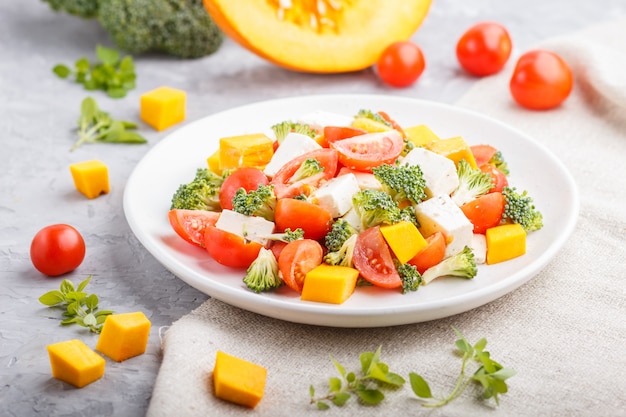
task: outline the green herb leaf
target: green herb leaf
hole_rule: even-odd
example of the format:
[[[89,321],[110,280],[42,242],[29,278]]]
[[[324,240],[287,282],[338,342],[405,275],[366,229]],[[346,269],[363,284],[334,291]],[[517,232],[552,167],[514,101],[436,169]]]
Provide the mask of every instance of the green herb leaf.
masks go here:
[[[337,406],[341,406],[345,405],[348,400],[350,399],[351,395],[350,393],[346,392],[340,392],[332,398],[332,400],[333,404]]]
[[[120,54],[114,49],[104,47],[101,45],[96,45],[96,55],[99,60],[104,64],[113,66],[117,64],[120,59]]]
[[[430,388],[428,384],[423,377],[416,373],[412,372],[409,375],[410,383],[412,391],[420,398],[432,398],[432,394]]]
[[[53,67],[53,72],[59,77],[64,79],[68,77],[71,73],[71,69],[65,65],[61,64],[58,64]]]
[[[383,401],[385,397],[383,393],[379,390],[373,389],[361,389],[356,391],[356,393],[362,401],[370,405],[374,405],[378,404]]]
[[[58,290],[53,290],[46,293],[39,297],[39,301],[43,304],[49,306],[54,306],[63,302],[64,302],[64,296],[62,292]]]

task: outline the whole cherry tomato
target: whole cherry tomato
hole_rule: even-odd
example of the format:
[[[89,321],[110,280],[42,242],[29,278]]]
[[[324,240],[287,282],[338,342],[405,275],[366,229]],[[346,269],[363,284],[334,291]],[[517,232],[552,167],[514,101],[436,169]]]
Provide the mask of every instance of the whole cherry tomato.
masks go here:
[[[30,250],[31,261],[37,270],[46,275],[51,276],[58,276],[69,272],[77,268],[83,261],[85,254],[85,243],[81,234],[72,226],[65,224],[55,224],[43,228],[35,235],[31,243]]]
[[[510,81],[510,92],[517,103],[524,107],[535,110],[545,110],[557,107],[568,97],[573,87],[573,75],[569,66],[560,56],[553,52],[545,50],[534,50],[524,54],[519,58]]]
[[[456,52],[457,58],[461,66],[469,73],[478,76],[485,76],[494,74],[498,72],[504,67],[510,56],[512,48],[512,44],[510,36],[507,30],[501,24],[490,22],[482,22],[473,26],[466,31],[459,40],[456,47]]]
[[[386,48],[381,55],[377,63],[378,74],[382,81],[391,86],[396,87],[406,87],[411,85],[416,82],[424,70],[425,66],[425,60],[421,48],[413,42],[408,41],[394,42]]]

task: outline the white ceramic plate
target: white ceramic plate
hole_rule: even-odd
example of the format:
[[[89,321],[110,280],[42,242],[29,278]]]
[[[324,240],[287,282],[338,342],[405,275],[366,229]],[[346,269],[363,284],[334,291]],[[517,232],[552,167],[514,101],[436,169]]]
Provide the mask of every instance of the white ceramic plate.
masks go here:
[[[451,106],[401,97],[364,95],[328,95],[281,99],[248,105],[208,116],[175,131],[152,149],[138,164],[128,181],[124,195],[124,208],[127,220],[133,232],[150,253],[175,275],[197,289],[224,302],[260,314],[292,322],[341,327],[376,327],[420,322],[446,317],[473,309],[492,301],[517,288],[537,274],[555,255],[569,237],[575,225],[579,206],[577,190],[573,180],[561,162],[542,145],[519,131],[485,116]],[[425,123],[442,138],[462,135],[469,144],[490,144],[501,150],[511,170],[509,182],[520,190],[527,189],[544,217],[544,228],[528,235],[526,255],[510,261],[490,266],[479,265],[478,275],[472,280],[453,278],[439,279],[409,294],[369,287],[359,287],[345,303],[337,305],[301,301],[296,293],[286,288],[271,293],[257,294],[247,290],[242,281],[244,271],[227,268],[213,261],[206,252],[185,242],[174,233],[168,222],[167,215],[172,195],[180,184],[191,181],[197,168],[206,167],[206,158],[217,149],[219,137],[248,133],[265,132],[275,123],[296,118],[312,111],[321,110],[352,116],[360,109],[384,110],[405,127]]]

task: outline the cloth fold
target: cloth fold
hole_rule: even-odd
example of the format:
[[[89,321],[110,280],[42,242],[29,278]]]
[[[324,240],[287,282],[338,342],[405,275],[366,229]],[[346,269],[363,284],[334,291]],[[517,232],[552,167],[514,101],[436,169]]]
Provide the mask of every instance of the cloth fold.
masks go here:
[[[451,391],[461,362],[454,354],[455,327],[462,331],[471,343],[484,336],[494,359],[518,372],[509,382],[509,393],[502,396],[498,407],[477,398],[478,390],[471,385],[462,397],[441,409],[428,412],[432,416],[483,416],[495,411],[506,416],[626,416],[626,383],[622,373],[626,367],[626,268],[623,261],[626,257],[626,178],[623,161],[626,154],[626,44],[626,18],[543,43],[540,47],[557,52],[573,67],[576,85],[572,94],[560,108],[545,112],[530,112],[514,104],[509,94],[508,82],[514,61],[500,74],[479,80],[457,104],[510,124],[542,142],[564,162],[577,182],[581,195],[580,218],[572,237],[554,260],[534,278],[520,288],[484,306],[456,316],[430,322],[385,328],[359,329],[339,329],[289,323],[251,313],[212,299],[172,325],[163,337],[163,359],[148,412],[148,417],[257,415],[274,417],[312,415],[320,413],[309,401],[309,385],[313,385],[318,393],[326,393],[328,378],[337,374],[329,355],[349,370],[359,370],[358,354],[382,346],[382,360],[395,372],[407,377],[412,370],[424,376],[435,393]],[[266,395],[254,411],[218,400],[212,393],[211,373],[217,349],[260,364],[268,369]],[[425,411],[408,386],[391,394],[377,407],[366,407],[351,401],[343,408],[333,407],[323,415],[417,415]]]

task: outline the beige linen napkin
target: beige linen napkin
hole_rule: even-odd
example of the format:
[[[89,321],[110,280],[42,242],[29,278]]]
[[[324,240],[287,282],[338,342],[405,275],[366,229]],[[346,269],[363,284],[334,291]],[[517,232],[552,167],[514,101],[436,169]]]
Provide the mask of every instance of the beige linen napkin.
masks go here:
[[[263,416],[342,415],[377,416],[384,415],[481,416],[497,413],[504,416],[626,416],[626,294],[625,289],[626,225],[626,20],[589,29],[542,45],[561,54],[572,65],[577,81],[573,94],[558,110],[531,113],[515,105],[507,92],[512,62],[502,74],[480,80],[457,104],[487,114],[516,127],[540,141],[563,160],[575,178],[581,194],[580,218],[574,234],[554,261],[527,284],[492,303],[460,315],[431,322],[387,328],[361,329],[338,329],[288,323],[247,312],[212,299],[171,326],[163,338],[163,361],[148,412],[149,417],[258,415]],[[382,359],[396,372],[406,376],[412,370],[424,375],[436,393],[451,390],[461,362],[453,353],[454,334],[450,326],[458,327],[472,343],[484,335],[494,358],[519,373],[509,381],[510,390],[496,408],[476,398],[478,390],[471,386],[464,395],[444,408],[429,412],[421,407],[408,387],[389,395],[378,407],[366,407],[351,401],[344,407],[321,412],[309,404],[309,384],[313,384],[319,393],[325,392],[328,377],[336,375],[329,354],[350,370],[359,370],[358,353],[383,346]],[[212,393],[211,374],[217,349],[264,365],[268,370],[267,393],[256,409],[250,410],[218,400]]]

